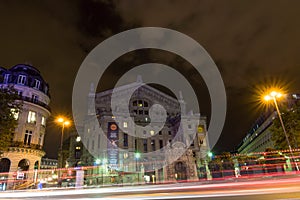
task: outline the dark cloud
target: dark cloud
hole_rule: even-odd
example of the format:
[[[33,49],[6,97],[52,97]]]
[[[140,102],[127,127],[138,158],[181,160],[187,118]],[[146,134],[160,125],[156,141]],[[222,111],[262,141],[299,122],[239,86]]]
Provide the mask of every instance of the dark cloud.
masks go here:
[[[7,68],[19,63],[26,63],[31,64],[39,69],[46,81],[48,81],[50,86],[52,114],[55,115],[62,112],[71,113],[71,97],[73,84],[78,69],[85,56],[91,49],[108,36],[109,29],[116,32],[118,27],[122,27],[112,9],[111,4],[106,2],[96,2],[87,0],[73,1],[13,1],[9,1],[1,2],[0,11],[0,23],[1,27],[0,48],[0,65]],[[50,125],[46,139],[46,149],[50,154],[51,157],[55,156],[55,152],[59,144],[59,132],[57,128],[53,123],[49,123]]]
[[[275,79],[290,83],[289,92],[300,92],[300,71],[299,62],[300,38],[299,1],[255,0],[242,1],[238,0],[216,1],[193,0],[187,1],[180,0],[150,1],[136,0],[126,1],[122,0],[110,1],[91,0],[37,1],[12,1],[2,1],[0,5],[0,25],[1,29],[0,46],[0,66],[9,67],[19,63],[30,63],[37,67],[50,85],[52,98],[51,104],[54,115],[63,111],[70,112],[72,87],[78,69],[85,56],[99,43],[109,36],[132,27],[147,26],[155,26],[171,28],[184,33],[198,41],[208,52],[216,62],[222,74],[228,95],[228,114],[225,128],[216,150],[231,150],[241,139],[260,112],[254,110],[255,105],[252,101],[253,89],[258,84],[269,79]],[[56,153],[52,150],[59,144],[59,134],[53,123],[50,127],[47,135],[46,148],[52,157]],[[195,75],[189,79],[197,86],[199,96],[206,92],[206,88],[199,76]],[[173,65],[179,60],[171,56],[164,60],[166,64]],[[210,108],[203,108],[202,114],[209,115]],[[204,105],[209,105],[209,98],[205,95]],[[155,56],[157,60],[168,55],[163,54]],[[127,62],[133,61],[134,56],[126,58]],[[152,53],[142,58],[151,57]]]
[[[239,142],[250,127],[251,124],[258,115],[260,111],[254,108],[253,99],[253,95],[257,95],[252,90],[254,86],[266,79],[271,83],[271,79],[276,79],[290,84],[289,92],[299,92],[299,86],[300,82],[298,78],[300,74],[299,59],[298,53],[300,48],[300,23],[298,16],[300,1],[241,1],[237,0],[221,1],[153,1],[149,2],[136,0],[129,4],[125,1],[117,1],[117,9],[125,21],[130,22],[135,21],[144,26],[160,26],[175,29],[184,33],[192,37],[205,47],[216,62],[222,74],[227,89],[228,101],[228,114],[225,128],[218,144],[215,150],[230,150]]]

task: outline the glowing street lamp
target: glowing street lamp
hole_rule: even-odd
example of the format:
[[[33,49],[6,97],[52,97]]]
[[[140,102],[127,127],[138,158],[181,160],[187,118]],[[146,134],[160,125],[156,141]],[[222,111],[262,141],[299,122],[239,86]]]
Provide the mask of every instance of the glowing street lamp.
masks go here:
[[[297,162],[295,161],[293,153],[288,136],[282,119],[280,111],[278,106],[277,99],[281,97],[282,97],[282,93],[281,93],[277,91],[273,91],[268,95],[264,96],[264,100],[267,101],[273,100],[278,116],[284,133],[286,138],[287,143],[289,148],[290,154],[291,152],[292,160],[294,161],[297,171],[299,171],[299,168]]]
[[[62,156],[63,150],[62,152],[63,148],[63,143],[64,131],[65,127],[66,127],[70,126],[71,122],[67,119],[63,117],[58,117],[56,120],[57,123],[62,127],[61,132],[60,151],[61,157],[60,162],[61,160],[60,164],[61,163],[60,167],[62,168],[63,166],[62,160],[63,162]]]

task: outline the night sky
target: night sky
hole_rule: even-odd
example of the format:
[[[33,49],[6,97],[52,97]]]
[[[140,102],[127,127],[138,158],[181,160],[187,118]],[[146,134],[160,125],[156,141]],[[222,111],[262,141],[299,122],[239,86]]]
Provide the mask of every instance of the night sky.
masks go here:
[[[283,84],[292,93],[300,93],[300,22],[299,18],[300,6],[300,1],[294,0],[237,0],[215,1],[211,0],[203,1],[198,0],[180,1],[147,1],[137,0],[127,1],[73,0],[17,1],[0,1],[0,66],[9,68],[19,63],[25,63],[30,64],[38,68],[50,86],[52,113],[53,117],[60,113],[71,116],[72,89],[77,71],[86,55],[97,45],[106,38],[122,31],[137,27],[150,26],[164,27],[176,30],[188,35],[200,43],[211,56],[216,63],[222,75],[227,92],[228,108],[225,127],[214,151],[219,152],[233,150],[245,135],[256,118],[262,113],[264,109],[258,109],[257,95],[255,91],[263,85],[276,83]],[[112,65],[102,85],[98,86],[99,90],[111,88],[122,72],[139,64],[154,61],[164,63],[176,68],[180,67],[184,69],[182,73],[187,76],[195,89],[199,98],[201,114],[210,116],[210,101],[206,86],[203,82],[200,75],[194,75],[190,65],[183,60],[167,52],[155,51],[142,51],[123,56]],[[45,141],[45,149],[49,158],[55,157],[59,144],[60,130],[50,118],[48,122],[48,129]]]

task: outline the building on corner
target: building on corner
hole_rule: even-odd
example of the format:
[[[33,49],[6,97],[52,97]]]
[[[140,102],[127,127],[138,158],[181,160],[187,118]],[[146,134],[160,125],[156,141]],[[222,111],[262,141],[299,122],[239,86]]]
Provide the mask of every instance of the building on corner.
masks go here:
[[[19,100],[22,101],[22,109],[16,117],[18,121],[18,124],[13,135],[13,139],[8,151],[4,152],[0,161],[1,169],[0,173],[5,173],[10,172],[6,178],[11,179],[20,179],[19,183],[34,183],[37,179],[37,173],[34,171],[39,169],[41,164],[41,160],[45,153],[42,148],[44,144],[44,139],[46,132],[46,122],[50,115],[50,108],[48,105],[50,101],[49,88],[48,84],[41,75],[40,71],[31,65],[23,64],[19,64],[9,69],[0,68],[0,76],[2,76],[0,87],[6,87],[13,86],[17,91],[19,96]]]
[[[149,124],[151,119],[149,115],[151,107],[155,104],[160,104],[165,108],[167,113],[166,122],[160,131],[155,134],[153,130],[143,131],[141,134],[137,128],[135,133],[129,134],[126,130],[129,126],[130,120],[125,120],[117,123],[111,109],[111,98],[113,90],[109,90],[94,94],[90,94],[89,98],[95,98],[95,104],[97,118],[107,139],[103,141],[99,135],[90,119],[93,114],[92,109],[87,111],[87,115],[83,127],[84,135],[79,139],[73,136],[71,155],[68,161],[68,166],[96,166],[86,174],[87,182],[91,184],[104,183],[121,183],[144,182],[144,179],[151,183],[184,180],[197,180],[200,178],[205,178],[206,172],[208,168],[206,160],[209,149],[206,122],[206,117],[200,116],[200,113],[186,112],[186,104],[182,95],[178,99],[149,85],[142,84],[140,76],[136,82],[118,87],[115,94],[121,96],[125,94],[134,87],[137,88],[133,94],[129,102],[129,108],[130,116],[135,124],[146,127]],[[180,139],[175,135],[180,128],[187,135],[195,135],[195,138],[185,138],[184,140],[191,140],[191,144],[187,147],[181,137]],[[162,162],[168,162],[161,168],[156,167]],[[164,148],[164,155],[158,153]],[[165,160],[163,156],[170,153]],[[143,135],[146,137],[139,137],[136,135]],[[151,152],[157,152],[157,154],[151,154]],[[197,120],[201,123],[197,125]],[[89,152],[93,152],[93,157]]]

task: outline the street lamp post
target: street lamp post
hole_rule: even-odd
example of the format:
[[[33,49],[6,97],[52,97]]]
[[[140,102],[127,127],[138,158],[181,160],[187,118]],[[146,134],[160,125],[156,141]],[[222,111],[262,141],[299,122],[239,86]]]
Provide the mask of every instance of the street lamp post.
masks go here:
[[[266,95],[264,99],[267,101],[272,100],[273,100],[278,116],[284,133],[286,138],[287,143],[289,148],[290,154],[291,152],[292,159],[295,164],[296,170],[299,171],[299,168],[297,163],[295,159],[294,158],[293,152],[291,147],[289,139],[284,125],[280,111],[278,106],[277,99],[278,98],[279,98],[283,95],[279,92],[273,91],[268,95]]]
[[[105,165],[106,167],[107,160],[108,159],[104,158],[101,160],[102,159],[98,159],[97,158],[96,163],[98,166],[98,170],[99,168],[98,172],[98,174],[100,170],[101,173],[101,183],[103,187],[104,183],[104,170],[106,169]]]
[[[106,166],[107,160],[105,157],[102,161],[102,186],[104,186],[104,170],[106,175]]]
[[[100,177],[100,174],[102,174],[101,171],[101,160],[100,159],[96,159],[95,163],[97,166],[97,175],[98,173],[97,177],[97,181],[96,181],[98,185],[98,181]]]
[[[136,170],[138,174],[138,185],[140,181],[139,178],[139,173],[140,173],[138,169],[138,160],[140,157],[140,153],[138,152],[135,153],[136,166]]]
[[[62,168],[63,166],[63,145],[64,131],[65,127],[69,126],[71,122],[68,120],[62,117],[58,117],[60,118],[56,118],[58,119],[56,120],[58,124],[60,124],[62,126],[61,131],[60,149],[60,166],[58,167]],[[61,169],[59,172],[59,180],[61,177]]]

